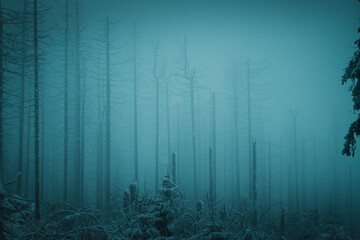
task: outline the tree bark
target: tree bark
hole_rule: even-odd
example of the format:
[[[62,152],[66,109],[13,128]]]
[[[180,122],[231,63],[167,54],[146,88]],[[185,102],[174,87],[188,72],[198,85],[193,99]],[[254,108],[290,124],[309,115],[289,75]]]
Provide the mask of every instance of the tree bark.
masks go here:
[[[138,183],[138,124],[137,95],[137,69],[136,52],[137,48],[136,39],[136,24],[134,24],[133,27],[133,77],[133,81],[134,87],[133,87],[134,107],[134,157],[135,169],[134,167],[135,173],[135,180],[137,185]]]
[[[111,110],[110,101],[110,93],[111,95],[110,88],[110,51],[109,30],[109,18],[107,18],[106,31],[106,137],[105,135],[106,141],[106,166],[105,170],[106,182],[105,180],[106,185],[106,189],[105,200],[106,209],[109,213],[110,209],[110,194],[111,188],[110,184],[111,174],[110,167],[111,161],[110,157],[111,151],[111,138],[110,131],[111,133],[110,126],[111,117],[110,108]]]
[[[65,203],[68,199],[68,133],[69,135],[68,128],[68,118],[69,113],[68,106],[68,44],[69,22],[69,8],[68,6],[69,0],[66,0],[65,5],[65,30],[64,34],[65,38],[64,40],[65,44],[65,50],[64,71],[64,167],[63,188],[63,200]]]
[[[34,78],[35,82],[34,93],[34,102],[35,122],[34,126],[35,130],[35,218],[40,221],[40,187],[39,164],[39,134],[40,130],[39,125],[39,67],[38,44],[38,28],[37,5],[37,0],[34,0],[34,38]]]
[[[80,109],[81,101],[81,94],[80,96],[81,90],[80,81],[81,77],[80,68],[80,31],[79,0],[76,0],[76,19],[75,26],[76,30],[75,37],[75,150],[74,173],[74,188],[73,186],[74,194],[74,201],[79,204],[81,200],[81,192],[80,183],[81,179],[80,174],[81,174],[80,153],[81,155],[80,146],[80,133],[81,113]]]

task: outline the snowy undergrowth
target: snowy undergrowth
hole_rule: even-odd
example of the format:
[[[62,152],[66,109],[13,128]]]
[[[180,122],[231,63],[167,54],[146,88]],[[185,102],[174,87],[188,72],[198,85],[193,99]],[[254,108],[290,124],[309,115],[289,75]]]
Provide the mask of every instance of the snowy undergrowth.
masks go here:
[[[1,218],[0,225],[0,239],[90,239],[98,240],[119,239],[191,239],[195,240],[206,239],[220,240],[225,239],[289,239],[346,240],[350,239],[334,216],[328,217],[324,223],[317,223],[312,212],[298,219],[283,215],[269,217],[266,210],[258,213],[256,225],[252,219],[253,215],[246,207],[238,210],[219,202],[212,206],[206,197],[195,202],[185,200],[177,187],[168,176],[162,179],[162,189],[153,195],[139,193],[138,188],[134,182],[124,194],[121,206],[119,200],[114,198],[111,211],[89,209],[81,205],[65,203],[49,205],[43,211],[41,221],[34,220],[34,214],[33,203],[25,200],[18,196],[8,193],[0,183],[0,214]]]

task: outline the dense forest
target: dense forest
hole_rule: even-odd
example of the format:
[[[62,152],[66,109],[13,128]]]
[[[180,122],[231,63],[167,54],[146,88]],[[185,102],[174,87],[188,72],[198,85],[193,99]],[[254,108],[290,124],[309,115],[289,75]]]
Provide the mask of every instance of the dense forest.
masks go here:
[[[282,239],[360,239],[360,165],[355,141],[360,133],[360,47],[359,30],[360,4],[354,0],[275,1],[161,0],[0,0],[0,239]]]

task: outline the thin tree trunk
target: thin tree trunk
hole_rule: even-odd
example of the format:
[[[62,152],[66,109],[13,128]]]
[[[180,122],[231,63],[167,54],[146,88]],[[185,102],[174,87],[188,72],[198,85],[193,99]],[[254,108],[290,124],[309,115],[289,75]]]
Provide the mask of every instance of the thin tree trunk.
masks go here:
[[[23,1],[24,7],[23,5],[22,34],[22,42],[21,53],[22,57],[21,62],[21,73],[20,94],[20,111],[19,132],[19,146],[18,153],[19,151],[18,169],[19,179],[18,177],[17,191],[17,195],[21,195],[22,186],[23,166],[23,154],[24,132],[24,108],[25,88],[24,86],[25,82],[25,75],[26,53],[26,19],[27,10],[26,5],[26,0]]]
[[[256,228],[257,222],[257,204],[256,206],[257,196],[256,181],[257,173],[257,169],[256,146],[256,141],[255,139],[252,143],[253,155],[252,160],[252,202],[253,220],[253,227]]]
[[[29,176],[30,168],[29,170],[30,160],[30,153],[31,135],[31,85],[29,82],[28,91],[28,106],[27,121],[27,140],[26,159],[26,169],[25,188],[25,195],[24,193],[25,198],[28,198],[29,192]]]
[[[238,90],[236,81],[238,76],[234,73],[232,85],[233,85],[233,107],[234,123],[234,127],[235,151],[235,171],[236,185],[235,183],[236,191],[236,196],[237,202],[240,198],[240,169],[239,148],[239,138],[238,113]],[[237,71],[236,66],[235,64],[234,69],[235,67],[234,71]],[[249,185],[251,185],[251,182],[249,182]]]
[[[34,0],[34,57],[34,78],[35,82],[34,95],[34,102],[35,122],[34,126],[35,130],[35,218],[40,221],[40,187],[39,164],[39,134],[40,130],[39,125],[39,67],[38,44],[38,29],[37,6],[37,0]]]
[[[134,86],[133,90],[134,104],[134,155],[135,169],[134,167],[135,173],[135,180],[138,185],[138,122],[137,101],[137,69],[136,52],[137,48],[136,39],[136,24],[134,24],[133,29],[133,78],[133,82]]]
[[[81,125],[80,134],[80,203],[83,204],[84,200],[85,189],[84,188],[84,173],[85,145],[85,107],[86,87],[86,78],[85,74],[86,74],[84,60],[83,63],[83,70],[84,68],[82,80],[83,84],[81,90],[82,90],[81,103],[81,122],[80,127]]]
[[[106,33],[106,166],[105,171],[106,179],[105,184],[106,182],[106,190],[105,199],[106,211],[110,212],[110,190],[111,192],[110,185],[110,175],[111,173],[110,168],[111,158],[110,160],[111,148],[110,121],[111,116],[110,109],[111,109],[110,102],[110,93],[111,95],[110,88],[110,51],[109,30],[109,18],[107,18]]]
[[[197,166],[196,151],[196,147],[195,126],[195,108],[194,103],[194,84],[195,72],[193,69],[191,72],[189,68],[188,70],[187,49],[187,44],[186,35],[184,35],[184,74],[185,78],[189,81],[190,99],[191,117],[191,129],[192,145],[193,167],[193,173],[194,181],[193,179],[194,187],[194,196],[197,201],[198,197],[198,193],[197,174]]]
[[[213,143],[212,142],[213,150],[213,188],[214,186],[213,192],[214,202],[216,202],[216,186],[217,182],[216,165],[216,108],[215,103],[216,105],[215,98],[215,92],[213,92],[212,95],[212,122],[213,124],[212,129],[212,133],[213,139],[212,137]]]
[[[45,91],[44,92],[43,90],[42,102],[41,107],[41,118],[42,128],[40,132],[41,134],[40,140],[41,138],[40,157],[40,201],[42,202],[44,201],[45,183],[46,182],[45,179],[45,147]],[[45,89],[45,80],[43,83],[43,88]]]
[[[302,212],[305,212],[307,207],[306,200],[306,183],[305,170],[306,166],[305,161],[305,141],[303,137],[302,142],[302,157],[301,166],[301,179],[302,185],[301,183],[302,188],[301,193],[302,191],[301,197],[302,195]]]
[[[318,224],[318,181],[317,158],[317,144],[316,137],[315,135],[314,142],[314,156],[313,165],[314,163],[313,170],[313,177],[314,195],[313,193],[314,201],[314,206],[316,214],[316,220],[315,222],[317,226]]]
[[[102,209],[103,199],[103,191],[102,193],[103,187],[103,182],[102,184],[103,176],[103,162],[102,164],[103,156],[103,144],[102,139],[103,141],[102,119],[101,98],[102,90],[101,83],[99,83],[98,88],[98,120],[99,126],[97,140],[97,202],[96,200],[98,209]]]
[[[68,106],[68,44],[69,22],[69,8],[68,6],[69,0],[66,0],[65,5],[65,40],[64,38],[65,46],[65,52],[64,71],[65,69],[64,78],[64,162],[63,191],[63,200],[65,203],[68,199],[68,134],[69,136],[68,127],[68,117],[69,113]]]
[[[81,200],[81,191],[80,184],[81,178],[80,173],[81,175],[80,153],[81,155],[80,148],[80,133],[81,113],[80,109],[81,101],[81,94],[80,96],[81,90],[80,81],[81,77],[80,68],[80,31],[79,0],[76,0],[76,21],[75,25],[76,29],[75,40],[75,150],[74,173],[74,201],[79,204]]]
[[[178,103],[177,108],[177,184],[179,187],[180,183],[180,138],[180,108]]]
[[[170,125],[169,108],[169,95],[168,84],[166,81],[166,113],[167,131],[167,138],[168,162],[168,174],[170,174],[171,170],[171,147],[170,130]]]
[[[154,62],[155,60],[153,72],[155,78],[156,84],[156,142],[155,161],[155,188],[156,192],[158,190],[159,172],[159,78],[157,75],[157,67],[158,43],[155,43],[155,57]]]
[[[213,174],[213,162],[212,149],[213,148],[209,147],[209,195],[211,218],[213,224],[214,222],[214,211],[213,207],[214,201],[214,194],[213,189],[214,191]]]
[[[3,148],[3,105],[4,101],[3,94],[4,71],[3,66],[4,56],[3,33],[3,24],[2,5],[1,0],[0,1],[0,180],[3,181],[4,179],[4,169]]]
[[[172,169],[172,179],[174,184],[176,184],[177,180],[176,173],[176,160],[175,153],[172,153],[172,165],[171,163]]]
[[[194,77],[190,77],[190,85],[191,105],[191,119],[192,143],[192,149],[193,159],[194,179],[194,195],[196,200],[198,199],[198,195],[197,178],[197,170],[196,147],[195,128],[195,123],[194,96]]]
[[[272,158],[271,145],[271,141],[269,141],[269,158],[268,175],[269,181],[268,198],[268,209],[269,207],[270,211],[272,210],[270,209],[272,200],[271,198],[272,194]]]
[[[246,74],[247,86],[247,107],[248,115],[247,113],[248,119],[247,118],[248,124],[248,155],[249,161],[248,159],[249,165],[249,199],[251,199],[252,198],[251,193],[252,185],[251,187],[252,180],[252,176],[251,172],[252,172],[251,148],[252,127],[251,116],[251,96],[250,73],[250,63],[248,59],[247,62],[247,70]]]
[[[295,174],[295,203],[296,211],[295,213],[297,218],[299,215],[299,183],[298,172],[298,168],[297,149],[297,120],[296,122],[297,118],[296,114],[297,113],[293,114],[293,127],[294,127],[293,131],[294,151],[294,156],[295,170],[294,168]]]

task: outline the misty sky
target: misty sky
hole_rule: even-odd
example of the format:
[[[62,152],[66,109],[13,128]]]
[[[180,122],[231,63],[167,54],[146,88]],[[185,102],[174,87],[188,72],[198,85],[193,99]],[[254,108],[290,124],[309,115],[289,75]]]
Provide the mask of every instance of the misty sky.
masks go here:
[[[247,59],[256,62],[267,61],[268,68],[262,77],[272,83],[271,97],[264,104],[264,108],[271,111],[270,124],[276,131],[284,125],[281,119],[288,121],[287,114],[292,108],[300,108],[302,116],[302,126],[308,130],[315,131],[311,126],[331,128],[328,118],[336,113],[340,127],[339,138],[340,144],[348,125],[354,117],[351,112],[352,102],[346,86],[341,86],[341,76],[353,52],[359,20],[360,7],[356,0],[316,1],[168,1],[140,1],[88,0],[83,5],[82,18],[86,20],[85,32],[90,33],[101,26],[103,20],[108,16],[115,22],[113,34],[125,44],[130,38],[131,24],[137,22],[139,34],[139,47],[143,61],[151,60],[151,40],[160,40],[162,56],[171,62],[178,57],[183,36],[186,32],[189,43],[189,54],[190,64],[207,69],[204,78],[215,89],[231,61],[236,58]]]

